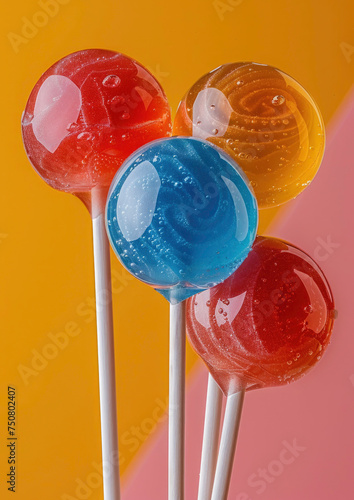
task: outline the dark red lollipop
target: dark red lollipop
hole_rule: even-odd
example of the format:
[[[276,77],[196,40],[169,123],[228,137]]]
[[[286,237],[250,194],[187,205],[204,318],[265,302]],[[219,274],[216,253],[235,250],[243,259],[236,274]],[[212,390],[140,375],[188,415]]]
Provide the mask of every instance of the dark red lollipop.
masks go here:
[[[211,373],[226,395],[245,390],[281,385],[294,381],[306,373],[322,356],[330,340],[335,312],[332,294],[324,274],[310,257],[299,249],[283,241],[273,238],[257,237],[252,249],[245,261],[230,278],[215,287],[188,299],[187,312],[187,330],[191,344],[207,365]]]

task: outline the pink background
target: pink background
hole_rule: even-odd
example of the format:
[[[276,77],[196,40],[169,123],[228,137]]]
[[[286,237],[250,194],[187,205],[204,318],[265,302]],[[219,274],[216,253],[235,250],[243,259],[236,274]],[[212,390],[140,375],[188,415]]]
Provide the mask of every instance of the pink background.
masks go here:
[[[338,112],[329,129],[325,158],[319,174],[311,186],[286,210],[267,233],[290,241],[309,253],[322,267],[332,287],[339,316],[335,324],[332,343],[321,363],[302,380],[286,387],[256,391],[246,394],[229,500],[308,500],[312,499],[331,500],[335,499],[348,500],[354,498],[354,365],[353,361],[354,345],[352,314],[354,307],[354,269],[353,262],[354,234],[352,228],[354,224],[353,196],[354,166],[354,91]],[[126,476],[123,498],[127,500],[161,500],[167,498],[167,425],[163,424],[153,435]],[[207,379],[207,372],[202,362],[189,379],[187,389],[187,437],[186,500],[196,499]],[[282,450],[295,442],[301,450],[292,454]],[[264,479],[258,479],[265,469],[268,476]]]

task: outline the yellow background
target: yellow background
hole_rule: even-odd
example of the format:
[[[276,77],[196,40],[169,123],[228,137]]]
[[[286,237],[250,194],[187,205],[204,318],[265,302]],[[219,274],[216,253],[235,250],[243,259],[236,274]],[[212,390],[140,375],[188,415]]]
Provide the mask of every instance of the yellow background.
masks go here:
[[[81,0],[53,0],[58,12],[51,17],[42,15],[43,3],[32,0],[19,0],[2,5],[1,22],[2,94],[0,212],[0,308],[1,314],[0,361],[0,499],[10,497],[4,478],[7,472],[6,425],[7,385],[17,388],[17,424],[19,440],[17,450],[17,499],[22,500],[80,498],[75,492],[78,482],[97,479],[95,465],[101,462],[96,340],[95,336],[93,264],[90,219],[83,205],[72,196],[53,191],[31,170],[21,144],[20,117],[30,90],[42,72],[56,60],[73,51],[88,48],[107,48],[126,53],[147,66],[162,82],[174,112],[183,94],[198,77],[222,63],[243,60],[252,60],[276,66],[299,80],[317,101],[327,124],[351,85],[354,74],[354,35],[353,30],[354,4],[349,0],[338,2],[319,0],[220,0],[217,4],[211,0],[181,0],[177,2],[132,0],[128,2]],[[122,472],[126,471],[159,418],[167,396],[168,354],[168,304],[159,294],[129,277],[112,255],[114,278],[114,302],[120,435],[122,440]],[[68,345],[56,353],[48,345],[52,343],[49,334],[57,334],[66,330],[76,335],[69,337]],[[26,38],[19,39],[28,19],[43,25]],[[44,351],[54,358],[39,366],[34,364],[33,356]],[[98,480],[86,498],[102,500],[102,491]],[[261,230],[265,229],[274,213],[262,214]],[[188,371],[192,368],[196,358],[188,352]],[[24,369],[37,369],[24,375]]]

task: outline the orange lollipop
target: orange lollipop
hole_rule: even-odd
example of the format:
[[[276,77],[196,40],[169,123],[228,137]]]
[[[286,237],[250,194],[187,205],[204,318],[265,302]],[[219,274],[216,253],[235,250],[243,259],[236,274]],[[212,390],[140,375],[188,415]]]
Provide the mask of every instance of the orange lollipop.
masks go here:
[[[305,89],[291,77],[276,68],[266,65],[249,62],[223,65],[200,78],[189,90],[179,105],[174,125],[174,134],[198,137],[207,140],[220,147],[238,163],[247,175],[255,192],[260,209],[279,205],[296,197],[312,180],[316,174],[321,162],[324,150],[325,138],[323,121],[317,106]]]

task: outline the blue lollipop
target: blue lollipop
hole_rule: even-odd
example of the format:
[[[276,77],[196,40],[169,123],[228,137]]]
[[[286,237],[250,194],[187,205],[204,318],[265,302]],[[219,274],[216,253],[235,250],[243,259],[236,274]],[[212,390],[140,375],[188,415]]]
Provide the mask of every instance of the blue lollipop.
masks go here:
[[[112,247],[125,268],[135,276],[153,287],[174,304],[223,281],[236,270],[246,257],[255,238],[258,216],[256,201],[244,175],[235,162],[219,149],[204,141],[192,138],[174,137],[155,141],[144,146],[130,156],[113,180],[108,197],[106,214],[108,233]]]
[[[106,212],[107,230],[112,247],[122,263],[130,273],[153,287],[170,301],[170,357],[169,410],[169,500],[179,500],[184,498],[184,447],[185,351],[185,304],[184,299],[223,281],[233,273],[246,257],[255,239],[258,217],[256,200],[238,166],[226,153],[205,141],[193,138],[174,137],[155,141],[142,147],[128,158],[113,180],[108,197]]]

